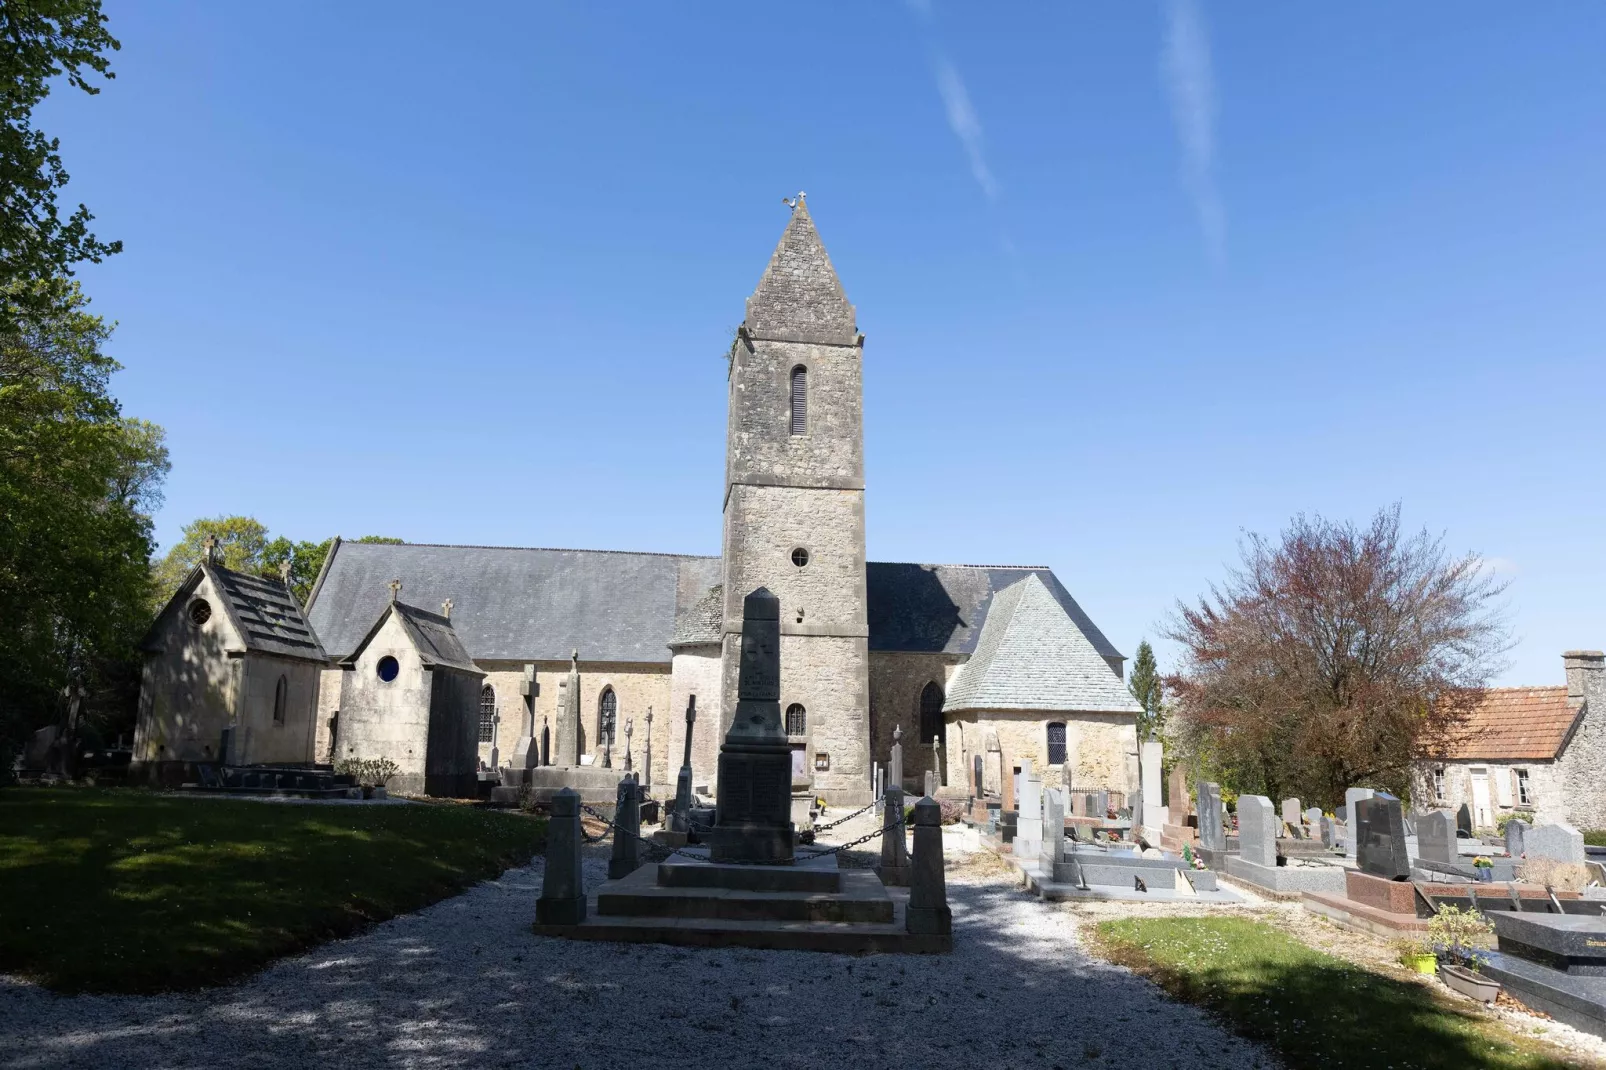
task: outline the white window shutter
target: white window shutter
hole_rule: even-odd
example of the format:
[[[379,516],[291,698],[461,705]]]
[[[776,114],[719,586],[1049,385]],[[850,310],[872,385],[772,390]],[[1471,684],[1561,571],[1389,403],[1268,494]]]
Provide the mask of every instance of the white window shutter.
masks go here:
[[[1514,794],[1514,772],[1510,769],[1499,769],[1492,777],[1496,791],[1498,805],[1505,807],[1513,806]]]

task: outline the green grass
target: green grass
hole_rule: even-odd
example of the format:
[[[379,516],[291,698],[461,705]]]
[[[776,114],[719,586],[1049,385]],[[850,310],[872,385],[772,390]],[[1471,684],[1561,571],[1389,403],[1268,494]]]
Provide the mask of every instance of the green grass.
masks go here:
[[[1242,1035],[1265,1043],[1293,1066],[1304,1068],[1380,1068],[1540,1070],[1570,1066],[1540,1044],[1521,1038],[1423,986],[1385,976],[1312,949],[1271,925],[1242,918],[1191,917],[1107,920],[1096,927],[1095,941],[1110,959],[1147,975],[1175,997],[1206,1007]]]
[[[1595,846],[1606,846],[1606,829],[1597,829],[1595,830],[1584,830],[1583,835],[1586,845]]]
[[[0,970],[34,979],[59,991],[143,992],[195,988],[239,977],[279,957],[429,904],[532,857],[544,841],[544,821],[450,805],[350,807],[265,804],[238,800],[177,798],[130,790],[10,788],[0,791]]]

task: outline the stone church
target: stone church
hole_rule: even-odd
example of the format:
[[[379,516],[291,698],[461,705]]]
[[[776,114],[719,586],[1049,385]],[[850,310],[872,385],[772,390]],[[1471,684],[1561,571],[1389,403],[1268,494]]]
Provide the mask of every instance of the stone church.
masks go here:
[[[870,797],[874,763],[886,763],[895,726],[902,726],[906,786],[918,790],[933,767],[949,790],[965,795],[978,757],[995,791],[1000,770],[1029,757],[1049,781],[1124,791],[1136,783],[1136,705],[1122,681],[1123,658],[1047,567],[907,564],[866,561],[862,383],[864,337],[801,194],[730,347],[727,452],[721,556],[497,547],[334,542],[305,611],[328,662],[317,695],[315,761],[360,755],[342,735],[342,675],[399,590],[406,605],[435,608],[450,600],[450,627],[479,672],[478,761],[486,771],[528,761],[532,742],[578,704],[580,764],[621,770],[628,747],[632,765],[660,796],[671,790],[683,751],[688,703],[696,697],[691,751],[696,784],[713,787],[719,745],[735,702],[742,599],[761,585],[781,598],[782,707],[794,752],[794,784],[837,805]]]

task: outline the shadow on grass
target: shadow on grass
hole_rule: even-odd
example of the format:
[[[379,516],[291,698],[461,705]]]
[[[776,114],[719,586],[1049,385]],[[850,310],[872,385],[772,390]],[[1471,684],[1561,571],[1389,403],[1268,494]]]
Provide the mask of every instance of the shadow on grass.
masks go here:
[[[276,958],[426,905],[529,859],[541,846],[545,825],[526,818],[452,806],[320,806],[275,804],[231,799],[179,798],[129,790],[15,788],[0,795],[0,968],[62,991],[144,992],[200,987],[239,977]]]
[[[1241,1035],[1266,1043],[1295,1066],[1317,1068],[1413,1067],[1428,1070],[1474,1067],[1529,1070],[1566,1067],[1538,1045],[1517,1038],[1464,1003],[1454,1002],[1419,984],[1400,981],[1313,950],[1271,926],[1244,918],[1193,918],[1125,919],[1100,923],[1096,939],[1111,960],[1148,976],[1172,995],[1210,1009]]]

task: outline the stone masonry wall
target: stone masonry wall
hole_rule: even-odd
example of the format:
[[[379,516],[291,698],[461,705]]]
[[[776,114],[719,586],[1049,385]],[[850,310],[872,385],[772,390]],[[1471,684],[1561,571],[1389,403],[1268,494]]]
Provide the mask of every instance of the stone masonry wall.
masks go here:
[[[723,701],[721,647],[715,644],[677,649],[673,657],[671,696],[665,719],[660,721],[655,717],[654,749],[657,753],[653,774],[654,794],[661,798],[672,798],[684,753],[685,713],[689,697],[695,693],[697,700],[697,718],[693,728],[693,786],[712,785],[717,777],[717,760],[726,721],[722,714]]]
[[[400,767],[392,785],[399,793],[423,792],[432,682],[398,617],[392,614],[349,671],[342,674],[337,760],[390,758]],[[377,669],[379,660],[388,655],[396,658],[399,672],[391,682],[380,679]]]
[[[964,657],[942,653],[872,652],[869,657],[870,717],[872,729],[872,760],[885,766],[890,760],[894,725],[902,727],[904,786],[907,791],[923,791],[925,773],[933,764],[932,750],[919,740],[919,713],[921,693],[929,682],[935,682],[945,690]]]
[[[1416,812],[1435,810],[1457,811],[1461,805],[1473,806],[1472,769],[1488,770],[1490,813],[1487,821],[1479,823],[1476,813],[1473,820],[1481,827],[1493,828],[1501,815],[1514,814],[1528,821],[1549,823],[1568,820],[1569,809],[1562,771],[1557,763],[1545,761],[1496,762],[1477,760],[1422,761],[1413,767],[1411,809]],[[1527,772],[1531,802],[1528,806],[1518,802],[1516,773],[1519,769]],[[1443,769],[1443,795],[1436,796],[1432,774],[1435,769]]]
[[[864,489],[862,406],[862,348],[760,340],[749,344],[738,338],[734,348],[730,379],[727,467],[727,483]],[[791,372],[800,365],[807,370],[807,429],[803,435],[791,435]]]
[[[863,491],[741,485],[732,487],[724,516],[727,557],[724,565],[725,631],[740,631],[743,599],[758,587],[766,587],[781,600],[781,633],[867,636],[864,504]],[[796,547],[808,551],[808,563],[800,567],[791,558]]]
[[[670,700],[670,665],[591,662],[580,661],[581,754],[597,754],[596,763],[602,762],[598,733],[601,694],[605,688],[612,688],[617,698],[617,728],[612,757],[615,769],[623,768],[624,728],[627,720],[634,719],[632,746],[635,761],[640,761],[645,743],[645,713],[651,705],[655,718],[654,749],[663,752],[659,734]],[[525,662],[484,661],[475,663],[486,673],[485,683],[494,687],[499,715],[496,743],[502,765],[510,762],[527,720],[527,706],[520,692]],[[558,683],[569,672],[569,661],[541,661],[536,664],[536,690],[533,734],[538,740],[544,716],[556,742]],[[478,744],[480,762],[490,763],[491,744]]]
[[[974,756],[980,754],[985,758],[988,733],[996,733],[1006,766],[1016,766],[1026,756],[1042,774],[1044,786],[1066,786],[1065,773],[1069,766],[1071,787],[1104,788],[1130,793],[1135,786],[1128,783],[1127,753],[1137,751],[1136,728],[1132,715],[1076,712],[1018,711],[985,711],[956,715],[950,723],[948,757],[950,787],[960,788],[968,782]],[[1060,721],[1067,725],[1067,765],[1048,765],[1047,724]],[[997,791],[1000,785],[986,784],[989,791]]]

